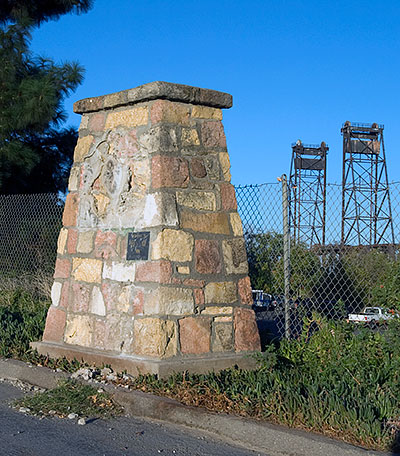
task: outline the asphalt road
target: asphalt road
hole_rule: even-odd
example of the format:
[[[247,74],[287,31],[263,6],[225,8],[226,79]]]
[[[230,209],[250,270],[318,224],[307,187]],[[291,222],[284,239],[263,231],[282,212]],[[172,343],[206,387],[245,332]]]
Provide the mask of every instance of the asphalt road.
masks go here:
[[[147,421],[124,417],[107,420],[94,420],[83,426],[78,425],[75,421],[50,417],[42,419],[24,414],[9,407],[10,401],[25,394],[19,389],[6,383],[0,383],[0,456],[46,456],[50,455],[65,456],[108,456],[131,455],[150,456],[154,455],[177,456],[187,455],[194,456],[256,456],[261,454],[228,445],[214,440],[202,433],[173,426]]]

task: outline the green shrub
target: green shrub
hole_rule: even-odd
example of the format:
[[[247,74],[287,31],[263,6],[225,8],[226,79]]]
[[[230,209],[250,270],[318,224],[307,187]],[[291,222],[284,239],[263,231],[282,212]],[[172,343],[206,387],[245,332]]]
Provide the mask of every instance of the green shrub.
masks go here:
[[[41,339],[44,329],[47,310],[49,305],[49,301],[41,300],[22,290],[7,292],[2,292],[0,299],[0,356],[22,358],[26,357],[30,351],[29,343]]]

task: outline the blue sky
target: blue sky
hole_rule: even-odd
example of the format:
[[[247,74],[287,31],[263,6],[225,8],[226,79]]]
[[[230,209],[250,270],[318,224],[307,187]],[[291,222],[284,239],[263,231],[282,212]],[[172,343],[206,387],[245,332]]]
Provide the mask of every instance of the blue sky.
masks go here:
[[[233,108],[224,111],[224,123],[232,167],[232,183],[237,184],[275,182],[278,175],[290,172],[291,144],[300,138],[305,143],[327,142],[330,147],[328,159],[328,182],[341,182],[342,141],[340,130],[343,121],[383,123],[390,180],[400,180],[399,146],[396,142],[400,118],[399,101],[400,67],[400,2],[388,0],[382,2],[349,0],[323,1],[268,0],[260,1],[191,0],[175,1],[96,0],[92,11],[82,16],[68,15],[55,22],[48,22],[34,32],[32,46],[34,52],[60,61],[77,60],[86,68],[85,81],[66,102],[70,125],[79,125],[80,117],[72,112],[72,103],[79,99],[123,90],[156,80],[180,83],[230,92],[235,100]]]

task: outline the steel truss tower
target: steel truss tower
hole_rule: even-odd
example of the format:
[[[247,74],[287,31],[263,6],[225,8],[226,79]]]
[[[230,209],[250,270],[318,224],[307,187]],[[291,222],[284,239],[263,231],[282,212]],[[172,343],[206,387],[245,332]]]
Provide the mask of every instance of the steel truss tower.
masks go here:
[[[310,245],[325,245],[325,239],[326,191],[326,167],[328,146],[323,142],[319,145],[305,145],[299,140],[294,144],[292,144],[292,158],[289,184],[290,196],[290,217],[292,233],[295,241],[301,241]]]
[[[342,245],[364,245],[373,246],[394,245],[394,234],[387,169],[383,136],[384,125],[351,123],[347,120],[341,130],[343,137],[343,164],[341,241]]]

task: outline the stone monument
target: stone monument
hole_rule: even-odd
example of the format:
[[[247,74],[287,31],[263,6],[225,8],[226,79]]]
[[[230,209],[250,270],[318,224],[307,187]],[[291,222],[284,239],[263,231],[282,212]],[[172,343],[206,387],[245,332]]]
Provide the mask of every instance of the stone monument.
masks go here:
[[[64,356],[89,362],[110,364],[116,369],[133,373],[155,373],[162,377],[176,371],[202,372],[237,365],[248,368],[253,362],[247,353],[261,349],[255,318],[241,221],[238,214],[234,187],[230,183],[230,165],[222,122],[222,108],[232,107],[232,97],[226,93],[164,82],[153,82],[133,89],[76,102],[73,109],[82,116],[59,239],[51,306],[48,312],[43,341],[34,343],[39,352],[54,357]]]

